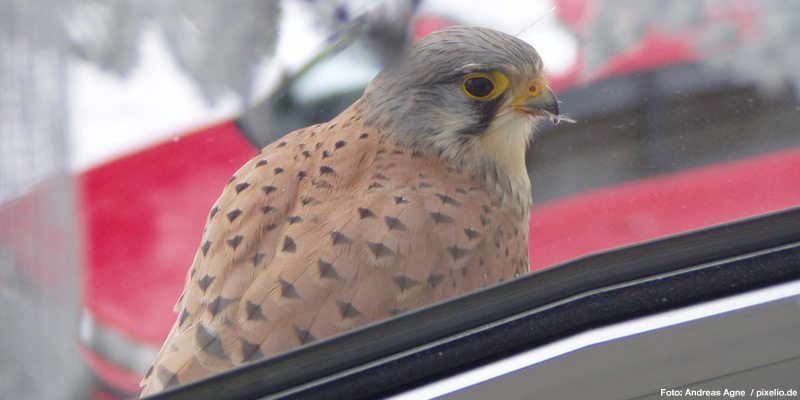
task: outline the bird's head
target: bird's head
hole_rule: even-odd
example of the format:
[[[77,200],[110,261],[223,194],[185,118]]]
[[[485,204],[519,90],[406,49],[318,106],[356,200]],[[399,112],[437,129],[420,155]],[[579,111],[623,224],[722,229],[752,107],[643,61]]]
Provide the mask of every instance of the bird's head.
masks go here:
[[[557,120],[559,113],[558,101],[544,79],[542,62],[534,48],[516,37],[487,28],[459,26],[439,30],[423,38],[410,47],[402,61],[381,71],[367,88],[358,105],[367,125],[375,126],[398,144],[438,155],[462,168],[498,167],[513,179],[524,180],[528,187],[524,155],[533,133],[533,122],[538,117],[551,117]]]

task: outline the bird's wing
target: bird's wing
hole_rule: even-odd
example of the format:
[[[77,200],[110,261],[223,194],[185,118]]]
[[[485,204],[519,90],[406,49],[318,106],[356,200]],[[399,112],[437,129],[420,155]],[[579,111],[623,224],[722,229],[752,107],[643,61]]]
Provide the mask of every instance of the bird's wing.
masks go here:
[[[358,118],[346,112],[332,122],[293,132],[265,149],[236,173],[209,215],[203,238],[176,309],[180,316],[144,382],[143,396],[281,351],[527,272],[527,230],[486,191],[473,185],[470,178],[433,157],[425,157],[387,142],[375,131],[361,125]]]

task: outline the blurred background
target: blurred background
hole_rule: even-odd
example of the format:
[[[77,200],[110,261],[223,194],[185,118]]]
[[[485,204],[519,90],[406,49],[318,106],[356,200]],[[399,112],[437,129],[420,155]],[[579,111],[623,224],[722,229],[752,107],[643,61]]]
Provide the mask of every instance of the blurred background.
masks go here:
[[[531,267],[537,270],[591,253],[800,205],[800,2],[751,0],[496,0],[491,2],[443,0],[268,0],[257,2],[182,0],[122,2],[107,0],[0,0],[0,320],[0,398],[125,398],[138,396],[138,384],[174,321],[173,309],[202,232],[205,216],[232,173],[264,145],[292,130],[329,119],[353,102],[379,68],[393,61],[407,44],[438,28],[458,24],[481,25],[516,35],[537,47],[564,112],[578,123],[553,125],[541,120],[528,159],[535,203],[531,223]]]

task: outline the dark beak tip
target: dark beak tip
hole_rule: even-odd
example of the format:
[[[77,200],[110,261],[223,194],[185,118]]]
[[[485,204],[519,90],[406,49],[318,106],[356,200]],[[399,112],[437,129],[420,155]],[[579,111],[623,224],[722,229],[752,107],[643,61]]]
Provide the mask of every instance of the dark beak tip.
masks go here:
[[[544,107],[543,106],[543,110],[555,115],[560,115],[560,111],[559,106],[557,101],[553,103]]]

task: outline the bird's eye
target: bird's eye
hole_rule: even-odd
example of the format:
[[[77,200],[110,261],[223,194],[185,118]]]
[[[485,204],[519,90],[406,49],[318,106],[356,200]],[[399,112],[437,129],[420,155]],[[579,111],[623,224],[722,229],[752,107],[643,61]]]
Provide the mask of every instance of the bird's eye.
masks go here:
[[[487,77],[483,76],[474,76],[466,79],[463,84],[465,92],[474,98],[481,99],[486,98],[494,91],[495,87],[494,83]]]
[[[469,74],[462,82],[462,89],[464,93],[472,99],[484,101],[492,100],[503,94],[509,86],[509,80],[507,76],[497,70],[496,72],[485,73],[481,72]]]

